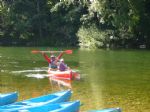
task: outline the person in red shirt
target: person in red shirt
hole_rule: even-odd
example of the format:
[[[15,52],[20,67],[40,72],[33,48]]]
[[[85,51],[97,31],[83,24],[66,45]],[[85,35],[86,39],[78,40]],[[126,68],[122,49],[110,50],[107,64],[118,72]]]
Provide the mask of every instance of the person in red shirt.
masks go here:
[[[63,50],[57,57],[52,54],[51,55],[49,58],[46,53],[42,53],[42,54],[47,62],[49,63],[49,70],[57,70],[58,66],[58,62],[64,53]]]

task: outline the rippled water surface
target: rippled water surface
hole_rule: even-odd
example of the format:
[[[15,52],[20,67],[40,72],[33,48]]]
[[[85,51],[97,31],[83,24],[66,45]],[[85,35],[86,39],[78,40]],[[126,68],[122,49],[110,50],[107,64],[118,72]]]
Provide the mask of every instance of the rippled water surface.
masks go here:
[[[30,50],[38,49],[45,50],[48,48],[29,48],[23,47],[19,48],[15,47],[0,47],[0,92],[3,93],[13,91],[19,91],[19,100],[23,100],[29,98],[34,97],[45,94],[51,93],[57,91],[66,89],[69,87],[73,90],[73,94],[71,100],[80,100],[82,104],[81,111],[114,107],[121,107],[124,112],[150,112],[150,55],[150,51],[146,51],[140,50],[141,51],[133,50],[97,50],[93,51],[73,49],[73,54],[69,55],[65,54],[64,57],[66,63],[74,70],[78,71],[81,75],[81,79],[70,82],[63,81],[57,82],[56,80],[50,81],[47,76],[47,68],[48,64],[44,59],[41,54],[32,54]],[[63,86],[68,85],[68,87]],[[60,50],[59,48],[56,50]]]

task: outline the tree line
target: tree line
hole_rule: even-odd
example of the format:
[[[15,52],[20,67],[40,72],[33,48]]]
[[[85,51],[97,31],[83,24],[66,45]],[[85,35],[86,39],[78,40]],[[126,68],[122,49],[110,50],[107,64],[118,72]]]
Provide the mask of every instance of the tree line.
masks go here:
[[[146,48],[150,48],[150,1],[148,0],[2,0],[0,3],[0,39],[0,45],[5,45],[28,46],[62,46],[66,47],[69,46],[93,48],[107,48],[105,47],[116,48],[120,47],[127,48],[139,48],[139,46]]]

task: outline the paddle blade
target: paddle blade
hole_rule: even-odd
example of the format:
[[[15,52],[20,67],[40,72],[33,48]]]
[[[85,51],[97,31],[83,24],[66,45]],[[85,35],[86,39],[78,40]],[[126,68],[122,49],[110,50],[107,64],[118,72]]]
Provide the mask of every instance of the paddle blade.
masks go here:
[[[38,50],[32,50],[31,53],[36,54],[41,52]]]
[[[72,54],[72,50],[66,50],[65,53],[68,54]]]

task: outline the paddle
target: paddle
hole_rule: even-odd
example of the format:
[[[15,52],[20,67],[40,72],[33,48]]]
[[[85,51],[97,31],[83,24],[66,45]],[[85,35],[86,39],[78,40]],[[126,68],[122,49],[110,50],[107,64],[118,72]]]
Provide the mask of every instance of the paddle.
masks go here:
[[[41,53],[59,53],[63,52],[67,54],[72,54],[72,50],[59,51],[43,51],[37,50],[33,50],[30,52],[34,54]]]

